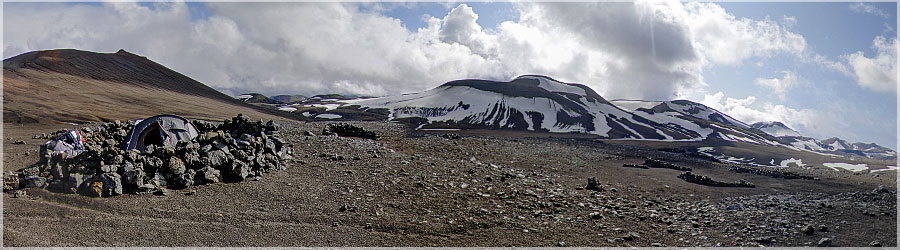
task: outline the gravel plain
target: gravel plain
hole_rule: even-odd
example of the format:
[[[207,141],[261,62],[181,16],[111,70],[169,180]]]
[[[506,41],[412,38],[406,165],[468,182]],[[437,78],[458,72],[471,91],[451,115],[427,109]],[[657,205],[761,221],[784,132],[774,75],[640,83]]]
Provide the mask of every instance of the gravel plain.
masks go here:
[[[267,173],[259,180],[211,184],[169,191],[167,195],[125,195],[103,198],[49,192],[38,188],[25,189],[25,195],[3,193],[3,246],[430,246],[818,246],[897,246],[896,173],[884,172],[877,177],[853,174],[818,176],[814,179],[785,179],[762,174],[735,172],[733,166],[645,147],[620,145],[576,138],[536,138],[496,134],[467,135],[414,132],[400,124],[385,122],[350,122],[378,134],[379,140],[319,135],[329,122],[280,122],[282,137],[295,148],[286,170]],[[4,171],[17,170],[37,161],[38,147],[44,140],[30,138],[72,125],[4,124]],[[666,168],[632,168],[623,164],[639,165],[650,158],[691,169],[692,173],[725,182],[748,181],[756,187],[715,187],[689,183],[677,177],[685,171]],[[595,178],[597,185],[587,189],[588,179]]]

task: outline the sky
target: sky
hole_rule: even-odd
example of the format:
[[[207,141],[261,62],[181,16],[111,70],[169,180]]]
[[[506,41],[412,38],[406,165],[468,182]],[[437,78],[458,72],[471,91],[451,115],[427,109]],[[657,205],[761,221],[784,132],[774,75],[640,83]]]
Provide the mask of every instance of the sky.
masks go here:
[[[850,141],[871,142],[897,149],[897,3],[803,3],[638,1],[586,3],[480,2],[331,3],[229,3],[222,2],[114,3],[3,3],[3,58],[8,58],[28,51],[63,48],[110,52],[123,49],[149,58],[232,96],[245,93],[312,95],[330,93],[381,96],[423,91],[452,80],[470,78],[509,80],[524,74],[543,74],[565,82],[584,83],[608,99],[693,100],[719,110],[745,122],[780,121],[807,136],[822,139],[836,136]]]

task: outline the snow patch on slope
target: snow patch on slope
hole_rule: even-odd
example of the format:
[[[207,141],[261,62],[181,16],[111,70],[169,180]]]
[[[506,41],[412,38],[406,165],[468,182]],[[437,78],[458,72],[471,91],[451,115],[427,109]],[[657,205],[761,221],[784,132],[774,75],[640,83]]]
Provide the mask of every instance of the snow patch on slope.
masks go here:
[[[839,171],[838,167],[839,168],[851,171],[856,172],[862,171],[868,169],[867,164],[861,163],[861,164],[839,163],[823,163],[824,166],[832,169],[836,171]]]

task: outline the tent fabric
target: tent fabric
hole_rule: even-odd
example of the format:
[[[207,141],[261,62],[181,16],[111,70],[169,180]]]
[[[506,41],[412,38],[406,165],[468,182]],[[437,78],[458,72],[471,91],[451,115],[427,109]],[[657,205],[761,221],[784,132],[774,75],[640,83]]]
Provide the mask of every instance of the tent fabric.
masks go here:
[[[168,146],[174,146],[181,141],[190,141],[198,136],[197,130],[189,121],[182,117],[173,115],[160,115],[137,121],[125,143],[125,150],[137,149],[143,151],[147,145]]]

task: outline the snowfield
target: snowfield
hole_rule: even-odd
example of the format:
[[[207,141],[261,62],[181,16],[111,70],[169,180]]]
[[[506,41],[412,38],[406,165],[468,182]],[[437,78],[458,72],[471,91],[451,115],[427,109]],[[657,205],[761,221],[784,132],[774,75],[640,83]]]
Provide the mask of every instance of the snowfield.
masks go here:
[[[282,111],[292,112],[297,110],[297,108],[292,107],[288,106],[285,106],[277,108]]]
[[[824,166],[832,169],[839,172],[839,168],[851,171],[856,172],[862,171],[868,169],[866,164],[859,164],[839,163],[823,163]]]
[[[337,114],[320,114],[316,116],[315,117],[315,118],[332,119],[337,119],[342,118],[342,116]]]
[[[780,163],[780,167],[787,167],[791,166],[788,164],[793,164],[798,167],[803,167],[807,165],[805,164],[803,164],[802,159],[789,158],[791,159],[782,160]]]

